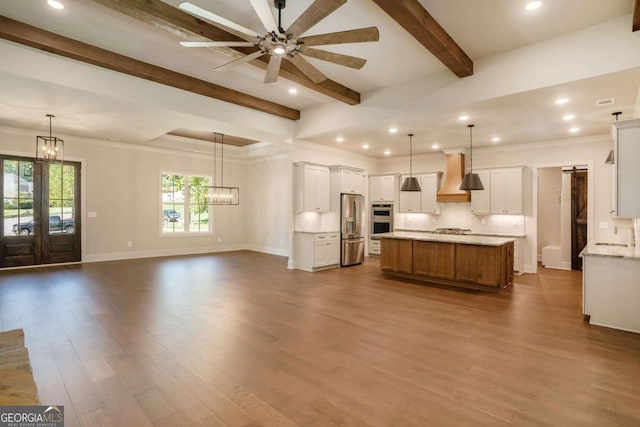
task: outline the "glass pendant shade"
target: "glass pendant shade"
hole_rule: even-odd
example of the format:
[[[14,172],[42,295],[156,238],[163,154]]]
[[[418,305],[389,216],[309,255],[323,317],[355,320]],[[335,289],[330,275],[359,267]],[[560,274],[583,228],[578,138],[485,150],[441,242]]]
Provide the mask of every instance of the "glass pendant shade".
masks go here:
[[[478,174],[474,174],[472,166],[473,159],[472,144],[472,130],[475,125],[473,124],[466,125],[468,126],[470,133],[470,171],[464,175],[462,182],[459,188],[461,190],[469,191],[476,190],[484,190],[484,187]]]
[[[410,176],[405,179],[401,187],[401,191],[421,192],[421,188],[417,178],[412,176],[412,138],[415,134],[408,134],[410,141]]]

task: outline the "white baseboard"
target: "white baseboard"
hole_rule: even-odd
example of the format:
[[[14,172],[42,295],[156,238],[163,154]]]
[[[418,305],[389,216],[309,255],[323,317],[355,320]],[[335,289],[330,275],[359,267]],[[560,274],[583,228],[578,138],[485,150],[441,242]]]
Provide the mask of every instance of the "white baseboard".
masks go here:
[[[290,252],[286,249],[278,248],[274,248],[263,246],[255,245],[249,244],[251,245],[245,245],[245,249],[254,251],[264,253],[275,255],[288,257]]]
[[[164,249],[157,250],[137,251],[116,252],[97,254],[85,255],[83,261],[88,263],[95,262],[111,261],[131,259],[157,257],[200,254],[209,253],[234,251],[247,249],[247,245],[222,245],[188,248]]]

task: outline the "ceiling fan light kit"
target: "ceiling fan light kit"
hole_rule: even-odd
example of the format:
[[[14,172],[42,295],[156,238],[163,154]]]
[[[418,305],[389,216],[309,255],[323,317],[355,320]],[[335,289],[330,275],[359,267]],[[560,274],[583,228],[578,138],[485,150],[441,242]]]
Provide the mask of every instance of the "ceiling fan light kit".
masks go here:
[[[182,10],[204,20],[245,40],[244,42],[232,41],[227,42],[219,41],[181,42],[183,47],[256,47],[258,51],[217,67],[215,71],[225,71],[240,64],[256,59],[264,55],[271,55],[263,83],[276,83],[282,61],[273,59],[277,57],[287,59],[305,75],[316,84],[326,80],[327,76],[301,56],[307,56],[324,61],[356,69],[362,68],[367,63],[365,59],[319,49],[306,49],[305,46],[331,45],[346,43],[375,42],[379,40],[378,28],[373,27],[316,35],[305,38],[303,34],[327,16],[345,4],[347,0],[315,0],[296,20],[285,32],[282,26],[281,13],[286,5],[286,0],[273,0],[273,5],[278,11],[278,23],[274,18],[268,0],[249,0],[266,31],[265,35],[260,35],[227,19],[188,2],[180,3],[178,7]]]

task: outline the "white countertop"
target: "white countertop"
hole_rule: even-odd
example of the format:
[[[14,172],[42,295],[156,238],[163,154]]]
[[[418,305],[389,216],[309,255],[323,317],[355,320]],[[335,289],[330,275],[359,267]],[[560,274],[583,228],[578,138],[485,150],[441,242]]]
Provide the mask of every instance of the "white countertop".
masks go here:
[[[612,245],[604,245],[590,244],[584,248],[580,255],[581,256],[595,256],[610,257],[630,259],[640,260],[640,246],[625,247]]]
[[[475,232],[471,231],[464,234],[470,236],[480,236],[501,237],[518,238],[522,238],[526,237],[526,234],[514,233],[515,234],[505,233],[499,233],[479,232]],[[406,232],[429,233],[434,233],[434,230],[425,230],[403,229],[396,229],[397,232]]]
[[[465,235],[456,235],[436,234],[424,232],[395,231],[397,232],[383,233],[375,235],[381,238],[389,238],[413,240],[455,243],[479,245],[486,246],[500,246],[509,242],[513,242],[515,238]]]
[[[295,233],[312,234],[326,234],[339,233],[339,231],[294,231]]]

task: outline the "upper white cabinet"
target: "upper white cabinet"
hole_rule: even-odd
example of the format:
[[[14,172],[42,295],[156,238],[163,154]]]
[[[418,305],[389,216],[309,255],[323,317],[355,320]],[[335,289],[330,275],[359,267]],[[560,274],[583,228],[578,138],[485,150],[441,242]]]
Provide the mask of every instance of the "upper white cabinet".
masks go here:
[[[295,207],[296,213],[305,212],[330,212],[330,169],[324,166],[307,163],[297,163],[295,166]]]
[[[439,205],[436,200],[437,193],[441,185],[442,172],[436,172],[434,173],[422,174],[418,177],[421,187],[421,212],[425,213],[438,214],[440,213]]]
[[[394,202],[396,193],[397,183],[397,175],[378,175],[369,177],[370,191],[370,202]]]
[[[484,190],[477,190],[471,191],[471,212],[478,215],[487,215],[491,214],[491,170],[474,170],[474,172],[478,174],[484,187]]]
[[[399,191],[399,213],[423,213],[440,214],[439,204],[436,201],[436,195],[441,183],[442,172],[434,172],[430,173],[414,174],[413,176],[417,178],[421,187],[421,191],[415,192]],[[404,174],[401,178],[401,183],[409,176]]]
[[[614,124],[615,170],[614,206],[613,208],[615,216],[626,218],[640,218],[640,169],[638,165],[640,162],[640,119],[635,119],[616,122]]]
[[[514,168],[492,169],[490,172],[490,210],[492,214],[509,214],[516,215],[523,214],[523,167]]]
[[[344,193],[364,195],[364,178],[363,171],[359,169],[348,168],[341,166],[332,166],[331,169],[333,176],[333,181],[335,182],[338,193]]]
[[[422,191],[400,191],[399,198],[399,213],[421,213]],[[404,175],[400,177],[402,182],[410,175]],[[416,174],[416,178],[420,179]]]

